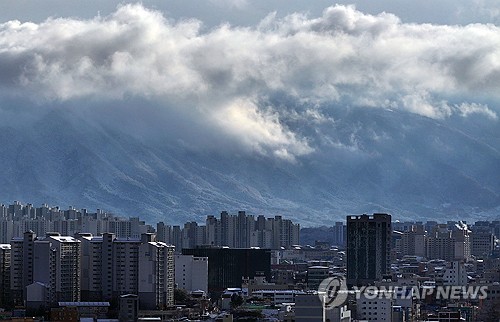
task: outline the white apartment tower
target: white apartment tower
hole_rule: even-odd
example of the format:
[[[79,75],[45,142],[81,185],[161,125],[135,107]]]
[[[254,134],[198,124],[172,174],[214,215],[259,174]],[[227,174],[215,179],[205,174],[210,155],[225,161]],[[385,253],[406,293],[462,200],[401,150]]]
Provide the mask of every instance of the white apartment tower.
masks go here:
[[[0,307],[4,307],[10,300],[10,279],[11,257],[11,244],[0,244]]]
[[[201,290],[208,294],[208,257],[196,257],[192,255],[175,255],[175,282],[178,288],[186,290],[187,292],[191,292]]]
[[[471,232],[466,225],[459,222],[456,227],[452,232],[452,236],[454,243],[454,260],[459,260],[468,261],[471,257],[471,245],[470,236]]]
[[[34,244],[34,259],[33,264],[34,268],[33,279],[33,283],[42,283],[47,289],[48,298],[51,303],[62,301],[67,302],[75,302],[80,301],[80,267],[81,263],[80,248],[80,241],[72,237],[66,236],[61,236],[57,234],[53,234],[43,238],[36,240]]]
[[[174,282],[174,261],[173,257],[174,247],[161,242],[155,242],[152,234],[143,234],[138,254],[138,294],[139,296],[141,308],[148,310],[163,309],[174,304],[173,300]]]

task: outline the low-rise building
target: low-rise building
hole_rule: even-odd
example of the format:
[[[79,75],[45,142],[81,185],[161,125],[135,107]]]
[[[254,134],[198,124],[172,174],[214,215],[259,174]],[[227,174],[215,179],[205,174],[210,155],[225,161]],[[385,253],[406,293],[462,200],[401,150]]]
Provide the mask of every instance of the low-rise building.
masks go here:
[[[179,289],[183,289],[189,292],[202,291],[206,294],[208,294],[208,257],[196,257],[192,255],[175,255],[175,283]]]

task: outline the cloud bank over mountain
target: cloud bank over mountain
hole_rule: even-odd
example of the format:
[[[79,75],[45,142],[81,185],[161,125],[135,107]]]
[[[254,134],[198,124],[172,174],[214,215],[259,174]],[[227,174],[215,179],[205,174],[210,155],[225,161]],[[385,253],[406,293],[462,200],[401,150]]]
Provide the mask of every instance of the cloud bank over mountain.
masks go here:
[[[282,92],[298,101],[309,103],[312,110],[299,116],[306,122],[317,121],[322,115],[313,107],[323,103],[401,109],[433,118],[444,118],[456,113],[464,116],[479,112],[494,120],[498,113],[488,104],[499,99],[500,75],[500,29],[492,25],[446,26],[403,24],[395,15],[385,14],[374,16],[361,13],[351,6],[337,6],[326,8],[321,17],[314,18],[298,13],[277,20],[272,13],[254,28],[239,28],[223,25],[204,33],[200,31],[202,22],[194,20],[171,21],[160,12],[147,9],[140,5],[125,5],[109,16],[89,20],[51,19],[39,24],[10,21],[0,25],[0,64],[3,95],[27,95],[40,104],[77,99],[106,99],[126,101],[129,96],[144,97],[197,118],[202,118],[219,130],[237,138],[257,152],[292,158],[313,151],[306,138],[288,128],[279,120],[289,111],[286,106],[273,107],[265,103],[267,98]]]
[[[416,118],[423,117],[454,128],[466,124],[463,134],[479,140],[481,128],[491,129],[484,142],[492,151],[495,159],[498,154],[498,120],[500,92],[500,28],[494,24],[446,25],[404,23],[395,15],[388,13],[372,15],[358,11],[354,6],[338,5],[326,8],[320,16],[312,17],[305,13],[295,13],[281,17],[272,12],[256,25],[248,27],[225,24],[207,29],[196,19],[173,19],[161,12],[138,5],[121,5],[114,13],[89,19],[51,18],[39,23],[9,21],[0,24],[0,116],[5,120],[14,120],[22,114],[26,123],[33,124],[54,109],[70,110],[90,124],[98,123],[113,127],[146,142],[165,140],[196,150],[257,156],[298,167],[329,151],[358,159],[381,152],[372,148],[403,142],[391,142],[397,133],[374,126],[364,133],[367,120],[345,120],[346,109],[376,110],[385,115],[389,111],[397,112],[400,127],[412,127]],[[381,145],[368,145],[367,137]],[[237,6],[246,6],[242,0]]]

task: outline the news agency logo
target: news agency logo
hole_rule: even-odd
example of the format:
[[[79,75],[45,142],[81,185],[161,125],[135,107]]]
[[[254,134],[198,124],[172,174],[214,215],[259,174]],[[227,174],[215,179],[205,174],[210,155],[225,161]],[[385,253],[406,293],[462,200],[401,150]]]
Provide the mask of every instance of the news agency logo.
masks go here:
[[[416,286],[371,286],[353,287],[353,292],[357,299],[364,298],[368,300],[373,299],[382,299],[386,298],[401,299],[415,299],[420,300],[433,298],[437,300],[482,300],[488,297],[488,288],[486,285],[478,286],[468,286],[446,285],[445,286],[425,287],[420,288]]]
[[[323,304],[323,307],[328,310],[342,305],[347,301],[348,292],[345,278],[341,276],[336,276],[324,279],[319,286],[318,291],[318,295]]]
[[[354,286],[352,292],[357,300],[361,298],[370,299],[410,299],[421,300],[431,298],[438,300],[483,300],[487,298],[488,294],[488,286],[484,285],[468,286],[444,285],[428,288],[430,287],[402,286],[366,286],[358,287]],[[325,278],[318,287],[318,295],[326,310],[341,306],[346,302],[349,291],[348,291],[345,278],[341,276]]]

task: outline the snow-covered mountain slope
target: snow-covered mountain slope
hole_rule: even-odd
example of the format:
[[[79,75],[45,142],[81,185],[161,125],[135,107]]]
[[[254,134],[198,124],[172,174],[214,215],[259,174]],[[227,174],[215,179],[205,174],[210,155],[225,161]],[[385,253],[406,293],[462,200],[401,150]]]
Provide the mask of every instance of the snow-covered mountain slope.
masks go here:
[[[389,212],[397,219],[443,220],[461,218],[496,218],[500,216],[500,128],[498,122],[484,122],[473,117],[436,120],[404,112],[365,108],[348,109],[330,109],[329,121],[312,127],[307,124],[295,123],[292,117],[284,121],[286,126],[306,137],[313,151],[289,161],[262,154],[217,146],[195,147],[175,136],[172,129],[153,135],[147,131],[147,124],[140,130],[126,122],[113,123],[118,111],[91,120],[80,113],[74,113],[67,109],[55,109],[30,122],[3,123],[0,127],[0,172],[2,176],[0,195],[3,203],[17,200],[39,204],[43,202],[64,207],[71,205],[91,209],[101,208],[127,216],[138,216],[152,223],[162,220],[173,225],[190,220],[202,221],[207,214],[217,214],[222,210],[246,210],[250,213],[270,215],[281,214],[308,226],[327,224],[344,219],[345,215],[380,211]]]

